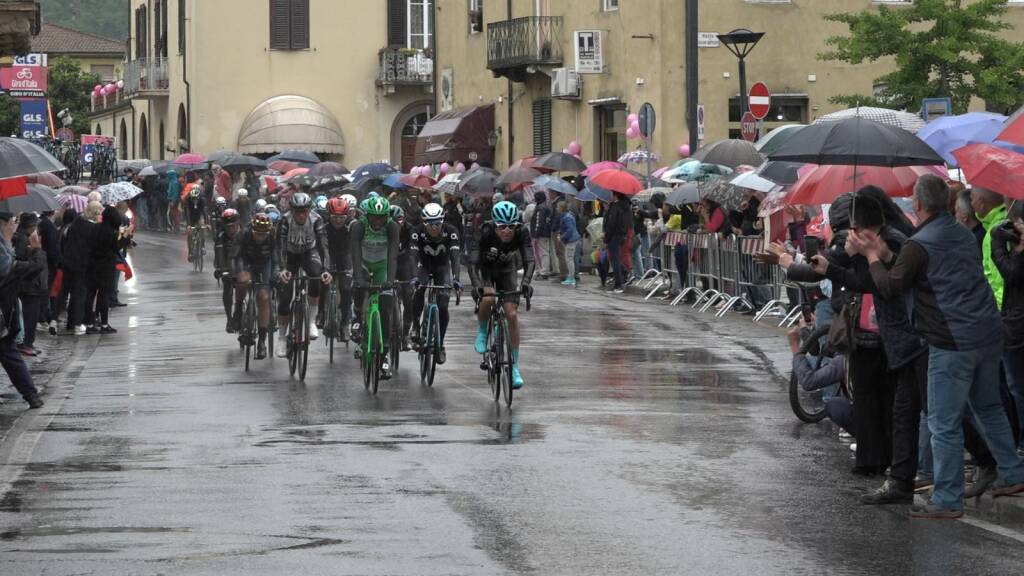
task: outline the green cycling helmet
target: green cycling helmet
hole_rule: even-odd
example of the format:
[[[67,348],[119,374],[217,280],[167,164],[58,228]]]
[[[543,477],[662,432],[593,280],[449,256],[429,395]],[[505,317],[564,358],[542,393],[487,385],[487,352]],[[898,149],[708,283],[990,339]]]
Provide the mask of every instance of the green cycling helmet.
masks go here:
[[[512,225],[520,223],[520,213],[516,205],[508,201],[501,201],[494,205],[492,212],[492,219],[497,224]]]
[[[368,216],[390,216],[390,202],[386,199],[381,197],[369,198],[364,211]]]

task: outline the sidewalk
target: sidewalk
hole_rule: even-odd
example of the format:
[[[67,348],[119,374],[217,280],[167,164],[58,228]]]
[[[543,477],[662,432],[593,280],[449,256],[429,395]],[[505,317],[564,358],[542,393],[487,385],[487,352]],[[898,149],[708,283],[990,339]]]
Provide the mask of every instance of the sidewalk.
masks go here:
[[[34,384],[39,388],[44,402],[49,402],[52,396],[46,388],[53,376],[69,359],[75,346],[75,336],[60,332],[58,336],[52,336],[41,329],[37,336],[37,347],[43,350],[42,354],[36,357],[24,357],[29,367]],[[20,417],[29,413],[27,405],[4,374],[2,377],[3,387],[0,392],[0,445],[4,442],[8,433]]]

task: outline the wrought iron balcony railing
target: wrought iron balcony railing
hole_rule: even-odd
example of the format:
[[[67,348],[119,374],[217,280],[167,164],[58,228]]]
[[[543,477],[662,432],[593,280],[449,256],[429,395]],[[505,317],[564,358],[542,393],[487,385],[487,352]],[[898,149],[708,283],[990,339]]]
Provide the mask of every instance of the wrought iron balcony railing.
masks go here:
[[[562,18],[558,16],[531,16],[490,23],[487,25],[488,55],[487,68],[498,74],[504,70],[534,66],[556,66],[562,64]]]
[[[167,58],[163,57],[156,58],[143,58],[129,61],[125,67],[124,76],[126,94],[131,95],[143,92],[167,92],[169,88],[169,74],[167,62]]]
[[[390,47],[379,50],[379,65],[376,85],[386,88],[387,93],[393,93],[398,86],[433,86],[434,63],[430,52],[425,50],[394,47]]]

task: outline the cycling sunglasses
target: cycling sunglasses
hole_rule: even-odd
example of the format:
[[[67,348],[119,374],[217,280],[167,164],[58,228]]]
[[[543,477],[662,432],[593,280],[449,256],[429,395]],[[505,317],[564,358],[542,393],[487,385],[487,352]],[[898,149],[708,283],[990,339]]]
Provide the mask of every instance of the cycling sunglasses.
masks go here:
[[[513,230],[515,229],[519,226],[516,224],[496,224],[496,227],[498,231]]]

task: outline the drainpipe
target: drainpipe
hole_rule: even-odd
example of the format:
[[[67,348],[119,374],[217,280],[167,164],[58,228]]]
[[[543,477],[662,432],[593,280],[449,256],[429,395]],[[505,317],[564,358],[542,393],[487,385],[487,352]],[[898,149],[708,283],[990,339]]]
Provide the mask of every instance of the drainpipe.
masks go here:
[[[509,78],[507,81],[507,100],[508,104],[507,113],[508,144],[507,156],[508,166],[511,166],[515,162],[514,153],[514,124],[513,95],[513,81]],[[512,0],[507,0],[507,20],[512,20],[513,16]]]
[[[685,13],[685,34],[686,92],[686,114],[689,136],[689,144],[691,152],[696,152],[698,145],[697,115],[699,100],[699,76],[698,72],[699,62],[698,34],[699,24],[699,15],[698,0],[686,0]]]
[[[137,158],[136,145],[136,130],[137,126],[136,121],[136,111],[133,98],[127,98],[131,108],[132,124],[132,132],[131,130],[132,145],[131,154],[133,158]]]
[[[191,100],[191,84],[188,78],[188,51],[190,49],[186,25],[185,44],[183,52],[182,50],[183,76],[183,81],[186,86],[186,151],[191,152],[191,125],[192,121]],[[195,3],[189,3],[194,11]],[[186,16],[186,22],[190,23],[191,19]]]

